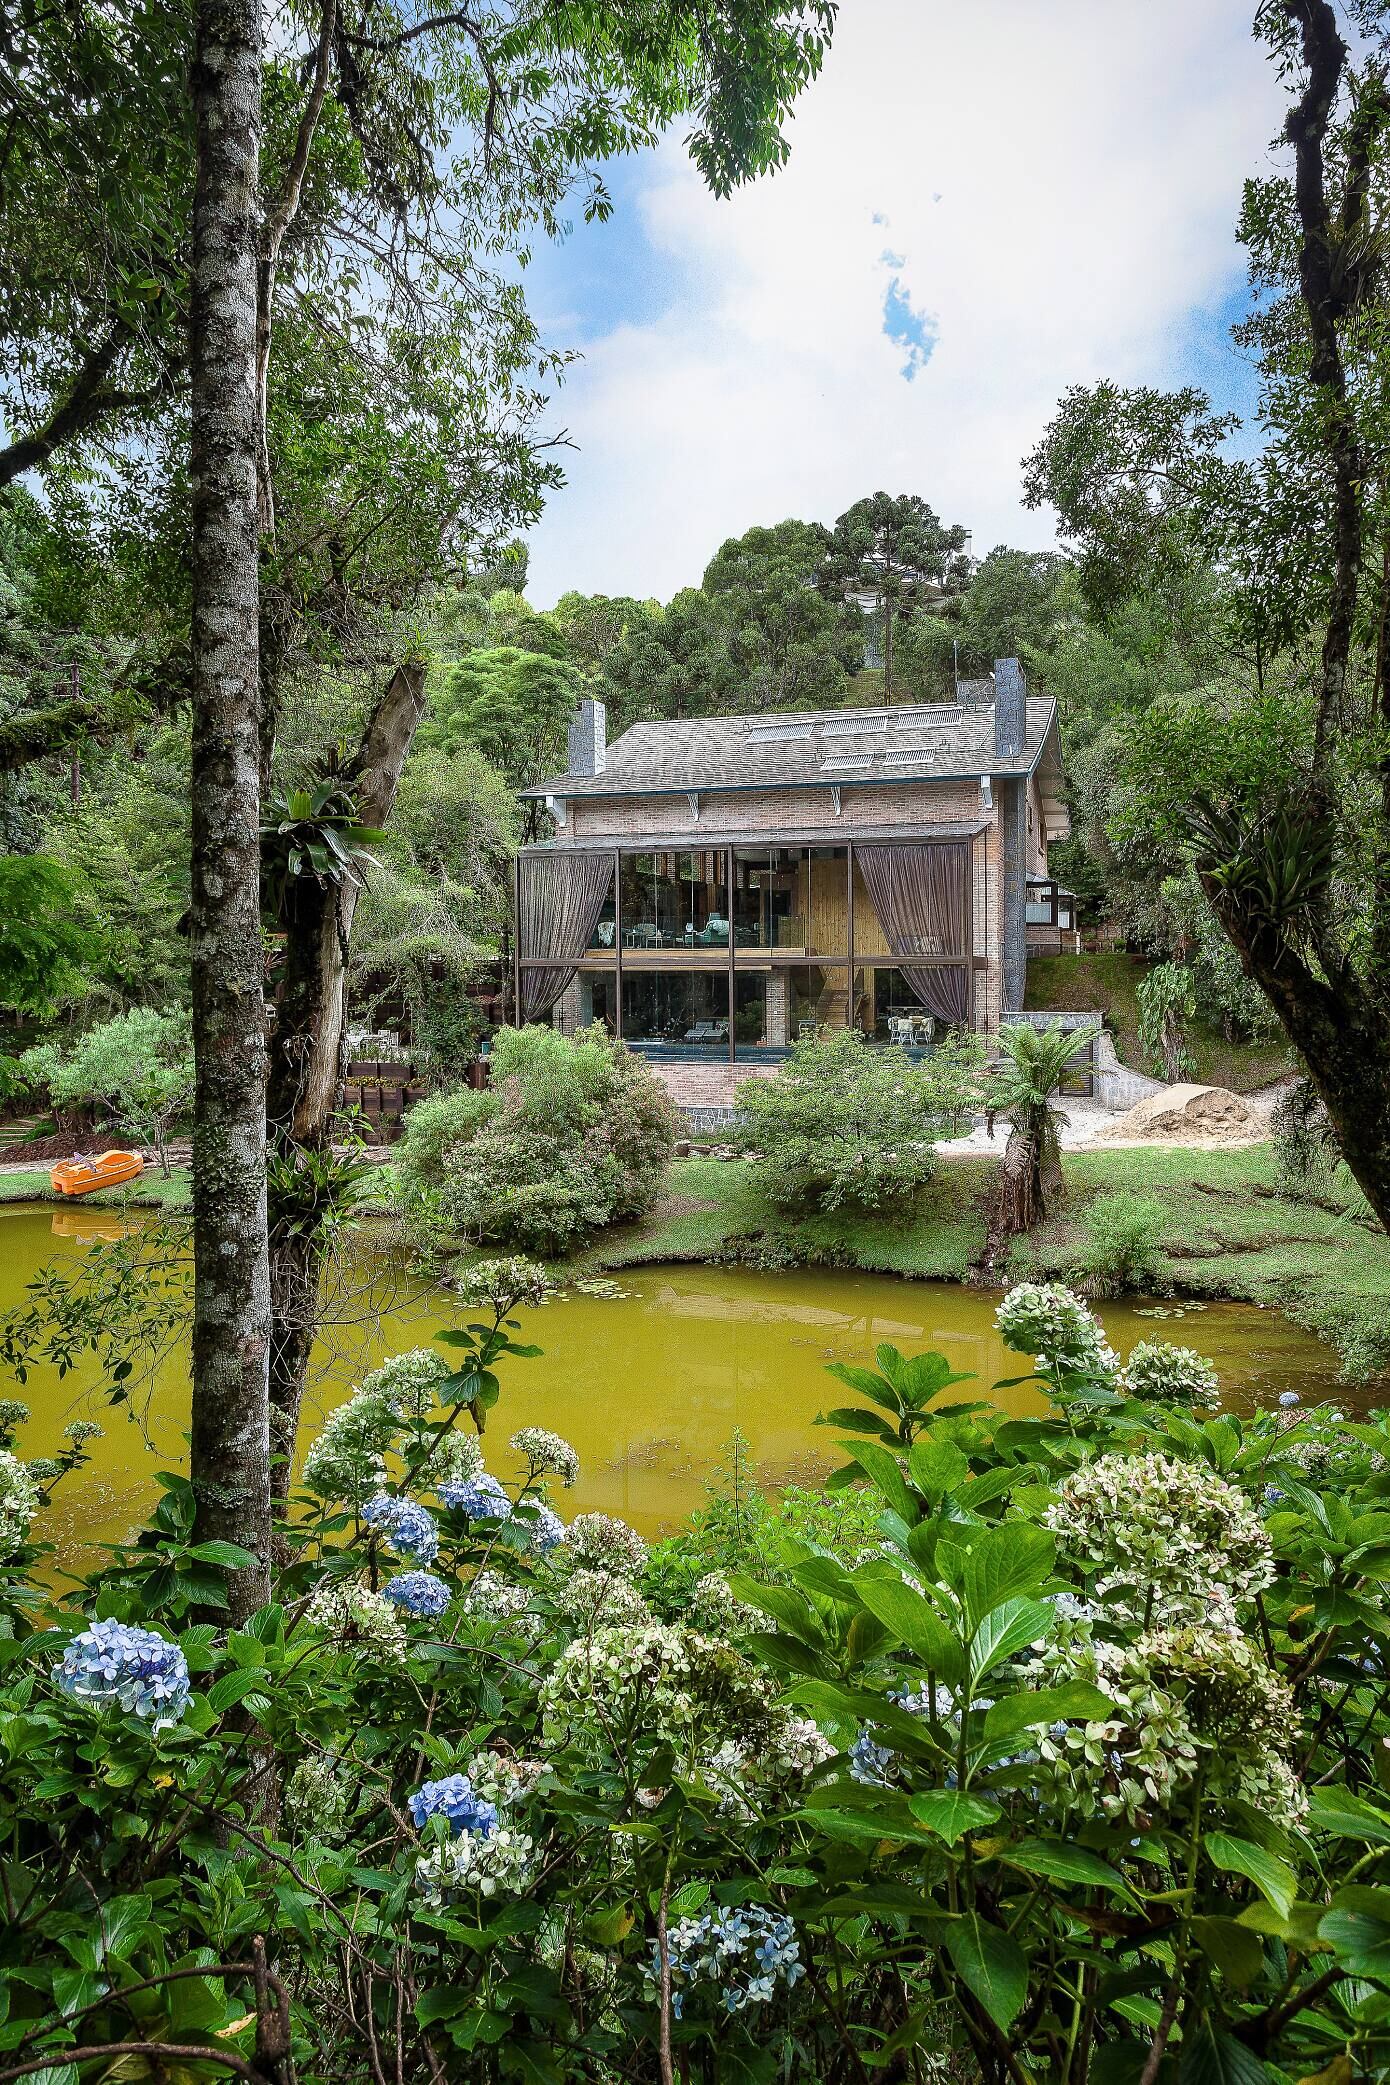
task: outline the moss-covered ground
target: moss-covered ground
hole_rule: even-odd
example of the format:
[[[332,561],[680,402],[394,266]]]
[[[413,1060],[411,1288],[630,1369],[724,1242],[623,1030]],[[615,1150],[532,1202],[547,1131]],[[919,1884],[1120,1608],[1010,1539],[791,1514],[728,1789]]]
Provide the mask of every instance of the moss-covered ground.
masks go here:
[[[72,1200],[55,1192],[51,1186],[49,1167],[0,1172],[0,1203],[38,1201],[80,1209],[106,1208],[124,1206],[136,1208],[185,1206],[189,1200],[190,1176],[187,1168],[175,1167],[168,1180],[161,1176],[157,1168],[147,1169],[137,1182],[125,1187],[112,1187]]]
[[[1137,988],[1148,966],[1142,959],[1117,950],[1028,959],[1025,1006],[1030,1010],[1102,1011],[1122,1061],[1137,1071],[1152,1072],[1139,1038]],[[1189,1037],[1197,1081],[1245,1093],[1267,1084],[1289,1069],[1289,1052],[1281,1039],[1231,1043],[1216,1029],[1200,1022],[1194,1024]]]
[[[1277,1308],[1338,1346],[1349,1373],[1359,1378],[1390,1366],[1390,1239],[1350,1214],[1281,1198],[1274,1192],[1271,1148],[1265,1145],[1230,1151],[1153,1147],[1067,1153],[1064,1162],[1068,1193],[1064,1210],[1015,1248],[1010,1273],[1061,1279],[1073,1272],[1089,1204],[1098,1194],[1125,1191],[1153,1197],[1165,1211],[1160,1267],[1165,1283],[1181,1293],[1254,1302]],[[908,1213],[801,1215],[771,1208],[758,1192],[755,1165],[694,1158],[674,1163],[667,1192],[646,1221],[611,1231],[594,1245],[590,1260],[607,1270],[672,1260],[746,1259],[770,1265],[817,1261],[918,1278],[968,1279],[984,1248],[986,1211],[996,1160],[965,1155],[943,1161],[936,1180]]]

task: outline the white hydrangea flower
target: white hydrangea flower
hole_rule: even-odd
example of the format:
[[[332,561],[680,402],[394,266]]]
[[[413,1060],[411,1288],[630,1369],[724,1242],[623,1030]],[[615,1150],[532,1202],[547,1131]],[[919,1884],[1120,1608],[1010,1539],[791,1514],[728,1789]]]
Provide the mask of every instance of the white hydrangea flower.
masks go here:
[[[383,1486],[387,1474],[386,1457],[398,1443],[405,1417],[420,1419],[435,1403],[439,1385],[450,1372],[440,1355],[422,1347],[390,1358],[366,1377],[351,1398],[331,1412],[305,1457],[302,1479],[308,1488],[326,1500],[359,1506]]]
[[[481,1441],[475,1433],[465,1431],[456,1425],[440,1436],[432,1450],[423,1472],[423,1480],[430,1489],[437,1490],[443,1484],[456,1485],[472,1483],[484,1471],[484,1454]]]
[[[530,1797],[547,1769],[544,1761],[517,1757],[490,1751],[482,1751],[472,1759],[464,1770],[476,1795],[502,1809],[517,1807]]]
[[[438,1398],[440,1385],[451,1372],[448,1362],[436,1350],[417,1348],[389,1358],[364,1378],[357,1394],[379,1399],[402,1417],[421,1418],[429,1412]]]
[[[469,1619],[498,1623],[510,1623],[529,1609],[532,1591],[525,1585],[511,1582],[494,1569],[486,1568],[476,1572],[460,1597],[458,1604]]]
[[[476,1308],[488,1308],[504,1317],[519,1306],[540,1306],[554,1287],[546,1268],[522,1255],[481,1261],[454,1277],[453,1285],[465,1305]]]
[[[416,1880],[422,1896],[434,1909],[442,1909],[450,1896],[459,1891],[476,1890],[484,1897],[518,1892],[526,1886],[533,1870],[534,1838],[510,1825],[500,1823],[486,1835],[466,1832],[432,1848],[416,1862]]]
[[[619,1518],[598,1512],[579,1514],[568,1526],[566,1546],[571,1562],[577,1567],[588,1567],[631,1579],[641,1576],[647,1560],[647,1546],[635,1530]]]
[[[1195,1350],[1161,1341],[1140,1341],[1132,1350],[1119,1375],[1118,1385],[1125,1394],[1140,1401],[1203,1410],[1218,1410],[1221,1403],[1220,1381],[1214,1365]]]
[[[1033,1356],[1045,1364],[1102,1379],[1112,1377],[1119,1367],[1118,1357],[1106,1341],[1101,1326],[1086,1304],[1066,1285],[1018,1282],[997,1307],[994,1321],[1007,1347]]]
[[[38,1491],[25,1464],[9,1450],[0,1450],[0,1556],[8,1556],[20,1548],[27,1539],[29,1528],[39,1503]]]
[[[689,1616],[693,1625],[715,1637],[746,1633],[766,1625],[759,1611],[735,1597],[723,1572],[713,1571],[703,1575],[693,1587],[689,1607]]]
[[[1272,1582],[1275,1572],[1271,1542],[1256,1511],[1242,1494],[1204,1464],[1180,1462],[1160,1455],[1130,1456],[1109,1453],[1069,1474],[1044,1520],[1093,1581],[1097,1596],[1119,1595],[1111,1607],[1148,1625],[1199,1620],[1233,1627],[1236,1608]]]
[[[692,1669],[683,1633],[652,1621],[640,1626],[607,1627],[579,1637],[562,1653],[541,1687],[539,1697],[546,1734],[553,1741],[563,1742],[567,1737],[596,1738],[604,1742],[639,1736],[660,1737],[691,1723],[695,1706],[684,1684]]]
[[[579,1456],[573,1446],[556,1433],[540,1427],[530,1426],[519,1429],[511,1438],[511,1447],[526,1458],[529,1478],[535,1478],[549,1474],[557,1475],[566,1488],[572,1487],[579,1474]]]
[[[1045,1684],[1082,1678],[1113,1698],[1116,1713],[1102,1722],[1053,1725],[1039,1740],[1039,1756],[1059,1807],[1111,1817],[1178,1808],[1201,1768],[1203,1802],[1217,1808],[1233,1800],[1252,1806],[1282,1828],[1296,1825],[1307,1811],[1307,1799],[1287,1756],[1298,1734],[1291,1690],[1267,1664],[1258,1646],[1235,1629],[1200,1625],[1147,1631],[1131,1645],[1076,1641],[1065,1648],[1050,1646],[1032,1668]]]
[[[652,1619],[650,1609],[638,1590],[627,1578],[600,1569],[582,1568],[571,1572],[559,1581],[552,1594],[556,1607],[572,1626],[585,1632],[622,1626],[640,1626]]]
[[[322,1584],[312,1596],[304,1617],[307,1623],[344,1648],[357,1648],[387,1661],[404,1661],[408,1647],[407,1633],[395,1606],[381,1594],[358,1582],[338,1581]]]
[[[346,1816],[350,1786],[340,1761],[331,1753],[307,1754],[295,1768],[285,1789],[285,1812],[287,1821],[298,1836],[312,1836],[331,1843],[340,1835]]]

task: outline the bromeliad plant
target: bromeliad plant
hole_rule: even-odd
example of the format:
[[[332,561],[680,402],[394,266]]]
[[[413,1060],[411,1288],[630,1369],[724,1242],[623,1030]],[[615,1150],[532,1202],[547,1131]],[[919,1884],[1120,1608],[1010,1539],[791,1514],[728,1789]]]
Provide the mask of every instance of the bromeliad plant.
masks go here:
[[[547,1428],[523,1426],[489,1470],[500,1364],[526,1357],[515,1312],[545,1299],[542,1270],[511,1260],[474,1269],[454,1352],[399,1355],[368,1377],[311,1444],[276,1602],[237,1632],[206,1619],[239,1552],[191,1541],[186,1484],[171,1478],[153,1527],[35,1627],[19,1598],[0,1646],[1,2075],[114,2076],[194,2075],[217,2065],[259,2085],[423,2075],[450,2085],[526,2080],[860,2084],[875,2077],[1006,2085],[1246,2085],[1390,2078],[1390,1612],[1390,1426],[1292,1406],[1242,1419],[1213,1412],[1201,1357],[1145,1342],[1122,1364],[1069,1290],[1020,1284],[998,1312],[1005,1341],[1033,1359],[1034,1413],[1007,1417],[934,1356],[879,1350],[877,1369],[835,1371],[864,1402],[828,1413],[850,1457],[836,1482],[878,1502],[877,1548],[784,1537],[775,1577],[699,1575],[655,1572],[640,1535],[601,1512],[562,1518],[554,1499],[580,1476],[573,1448]],[[0,1532],[12,1584],[34,1603],[32,1535],[47,1479],[6,1462]]]

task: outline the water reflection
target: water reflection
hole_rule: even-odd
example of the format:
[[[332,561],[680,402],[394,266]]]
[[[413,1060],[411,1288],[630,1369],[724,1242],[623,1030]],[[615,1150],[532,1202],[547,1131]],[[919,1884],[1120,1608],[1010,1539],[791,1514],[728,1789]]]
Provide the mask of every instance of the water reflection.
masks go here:
[[[619,1512],[649,1534],[675,1523],[702,1499],[705,1481],[739,1428],[765,1482],[807,1481],[837,1461],[834,1432],[814,1425],[817,1414],[853,1396],[824,1372],[830,1361],[871,1366],[878,1344],[937,1349],[977,1383],[961,1386],[963,1398],[1021,1370],[993,1331],[994,1297],[955,1286],[825,1270],[778,1272],[685,1266],[623,1273],[616,1300],[573,1292],[548,1304],[527,1326],[544,1355],[507,1365],[501,1404],[491,1416],[488,1459],[501,1476],[513,1474],[507,1438],[522,1423],[549,1426],[576,1443],[583,1467],[563,1507]],[[153,1382],[146,1418],[151,1444],[120,1410],[106,1407],[99,1372],[89,1365],[61,1381],[53,1369],[37,1370],[20,1392],[35,1410],[21,1445],[29,1456],[52,1453],[72,1417],[96,1415],[108,1429],[92,1468],[58,1495],[48,1529],[67,1543],[122,1536],[143,1516],[155,1494],[154,1471],[181,1463],[189,1414],[186,1351],[169,1355]],[[1119,1304],[1101,1310],[1108,1335],[1122,1355],[1142,1337],[1170,1337],[1210,1355],[1237,1410],[1272,1401],[1289,1386],[1307,1397],[1332,1393],[1336,1356],[1274,1312],[1217,1304],[1164,1321]],[[337,1321],[325,1337],[304,1420],[312,1428],[366,1370],[387,1355],[422,1344],[459,1317],[448,1298],[365,1250],[335,1283],[329,1306]],[[0,1208],[0,1308],[20,1300],[25,1284],[50,1260],[122,1234],[111,1210]],[[999,1394],[1014,1411],[1039,1408],[1037,1392],[1024,1385]]]

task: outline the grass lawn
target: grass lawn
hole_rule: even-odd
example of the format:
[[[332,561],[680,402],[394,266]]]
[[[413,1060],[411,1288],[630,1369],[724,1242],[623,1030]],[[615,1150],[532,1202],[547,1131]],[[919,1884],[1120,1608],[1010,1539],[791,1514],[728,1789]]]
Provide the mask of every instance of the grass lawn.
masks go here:
[[[77,1208],[99,1208],[115,1206],[144,1207],[183,1207],[189,1202],[190,1174],[187,1168],[175,1168],[170,1179],[163,1178],[156,1165],[144,1172],[137,1183],[98,1190],[73,1201],[56,1193],[51,1187],[49,1168],[0,1173],[0,1202],[37,1201]]]
[[[1274,1196],[1269,1146],[1230,1151],[1151,1148],[1068,1153],[1064,1161],[1069,1193],[1066,1210],[1016,1247],[1010,1270],[1015,1277],[1064,1278],[1071,1273],[1088,1203],[1098,1194],[1122,1190],[1154,1197],[1165,1211],[1163,1272],[1174,1289],[1202,1297],[1222,1297],[1274,1306],[1340,1348],[1349,1375],[1360,1379],[1390,1366],[1390,1241],[1350,1217]],[[989,1157],[948,1158],[906,1222],[883,1215],[800,1216],[769,1207],[757,1192],[755,1166],[691,1158],[674,1162],[667,1193],[646,1221],[614,1230],[596,1241],[588,1263],[609,1270],[662,1261],[740,1259],[774,1265],[816,1261],[919,1278],[964,1279],[981,1254],[985,1235],[985,1210],[996,1162]]]
[[[1106,1016],[1120,1059],[1136,1071],[1151,1072],[1140,1041],[1136,992],[1148,965],[1121,950],[1049,957],[1029,956],[1025,1007],[1029,1010],[1100,1011]],[[1204,1023],[1196,1023],[1189,1038],[1198,1082],[1247,1093],[1269,1083],[1289,1068],[1289,1051],[1281,1040],[1232,1043]]]

